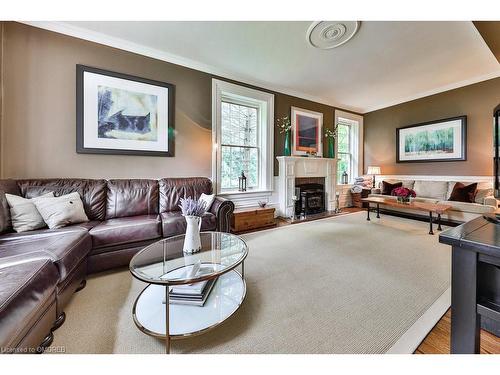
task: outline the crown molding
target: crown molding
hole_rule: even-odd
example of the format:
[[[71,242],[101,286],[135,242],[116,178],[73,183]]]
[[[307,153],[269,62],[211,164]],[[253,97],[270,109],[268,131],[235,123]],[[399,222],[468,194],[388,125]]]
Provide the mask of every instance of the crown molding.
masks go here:
[[[18,21],[21,23],[31,26],[103,45],[134,53],[181,66],[211,74],[217,77],[241,82],[259,88],[308,100],[357,114],[364,114],[447,91],[495,78],[500,77],[500,69],[491,73],[451,84],[427,91],[374,106],[363,108],[342,104],[320,97],[318,97],[278,85],[271,85],[248,76],[237,73],[177,55],[129,41],[69,24],[59,21]]]
[[[263,82],[250,77],[187,58],[126,40],[58,21],[20,21],[20,23],[65,35],[111,47],[145,56],[170,63],[211,74],[218,77],[241,82],[253,86],[267,90],[292,96],[308,100],[333,107],[338,109],[338,103],[334,103],[324,98],[318,97],[288,88]],[[359,108],[346,106],[342,106],[342,109],[359,113]]]
[[[378,110],[387,108],[415,100],[442,93],[455,89],[482,82],[487,80],[496,78],[500,77],[500,68],[499,70],[483,75],[466,80],[447,85],[431,90],[407,97],[375,106],[369,107],[362,113],[365,114]]]

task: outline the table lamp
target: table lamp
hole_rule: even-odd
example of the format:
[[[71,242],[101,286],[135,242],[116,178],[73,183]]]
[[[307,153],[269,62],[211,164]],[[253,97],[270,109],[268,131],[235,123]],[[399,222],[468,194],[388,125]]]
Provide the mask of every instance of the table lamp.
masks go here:
[[[367,174],[369,175],[373,175],[373,188],[375,188],[375,176],[381,174],[381,170],[380,167],[376,166],[368,166]]]

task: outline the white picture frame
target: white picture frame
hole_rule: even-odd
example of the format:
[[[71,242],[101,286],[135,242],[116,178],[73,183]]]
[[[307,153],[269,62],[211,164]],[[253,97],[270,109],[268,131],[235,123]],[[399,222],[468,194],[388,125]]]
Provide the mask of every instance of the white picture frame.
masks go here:
[[[323,135],[322,131],[323,125],[323,115],[322,113],[296,107],[291,107],[292,142],[292,155],[304,156],[314,154],[319,157],[323,157]]]

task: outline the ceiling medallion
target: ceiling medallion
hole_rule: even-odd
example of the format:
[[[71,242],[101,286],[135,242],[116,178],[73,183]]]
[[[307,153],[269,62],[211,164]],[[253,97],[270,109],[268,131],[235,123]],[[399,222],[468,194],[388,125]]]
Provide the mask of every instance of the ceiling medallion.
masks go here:
[[[307,40],[309,44],[316,48],[323,49],[330,49],[338,47],[347,42],[355,35],[359,28],[360,22],[358,21],[318,21],[311,24],[307,32]]]

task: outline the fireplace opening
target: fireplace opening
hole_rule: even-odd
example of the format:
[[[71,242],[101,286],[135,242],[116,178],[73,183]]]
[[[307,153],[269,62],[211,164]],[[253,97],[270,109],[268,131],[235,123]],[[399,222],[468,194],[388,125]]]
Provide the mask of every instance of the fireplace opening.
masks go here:
[[[325,211],[325,199],[324,184],[316,183],[304,183],[302,184],[296,185],[295,192],[297,199],[295,206],[295,214],[299,216],[304,216],[312,214],[316,214],[321,213]]]

